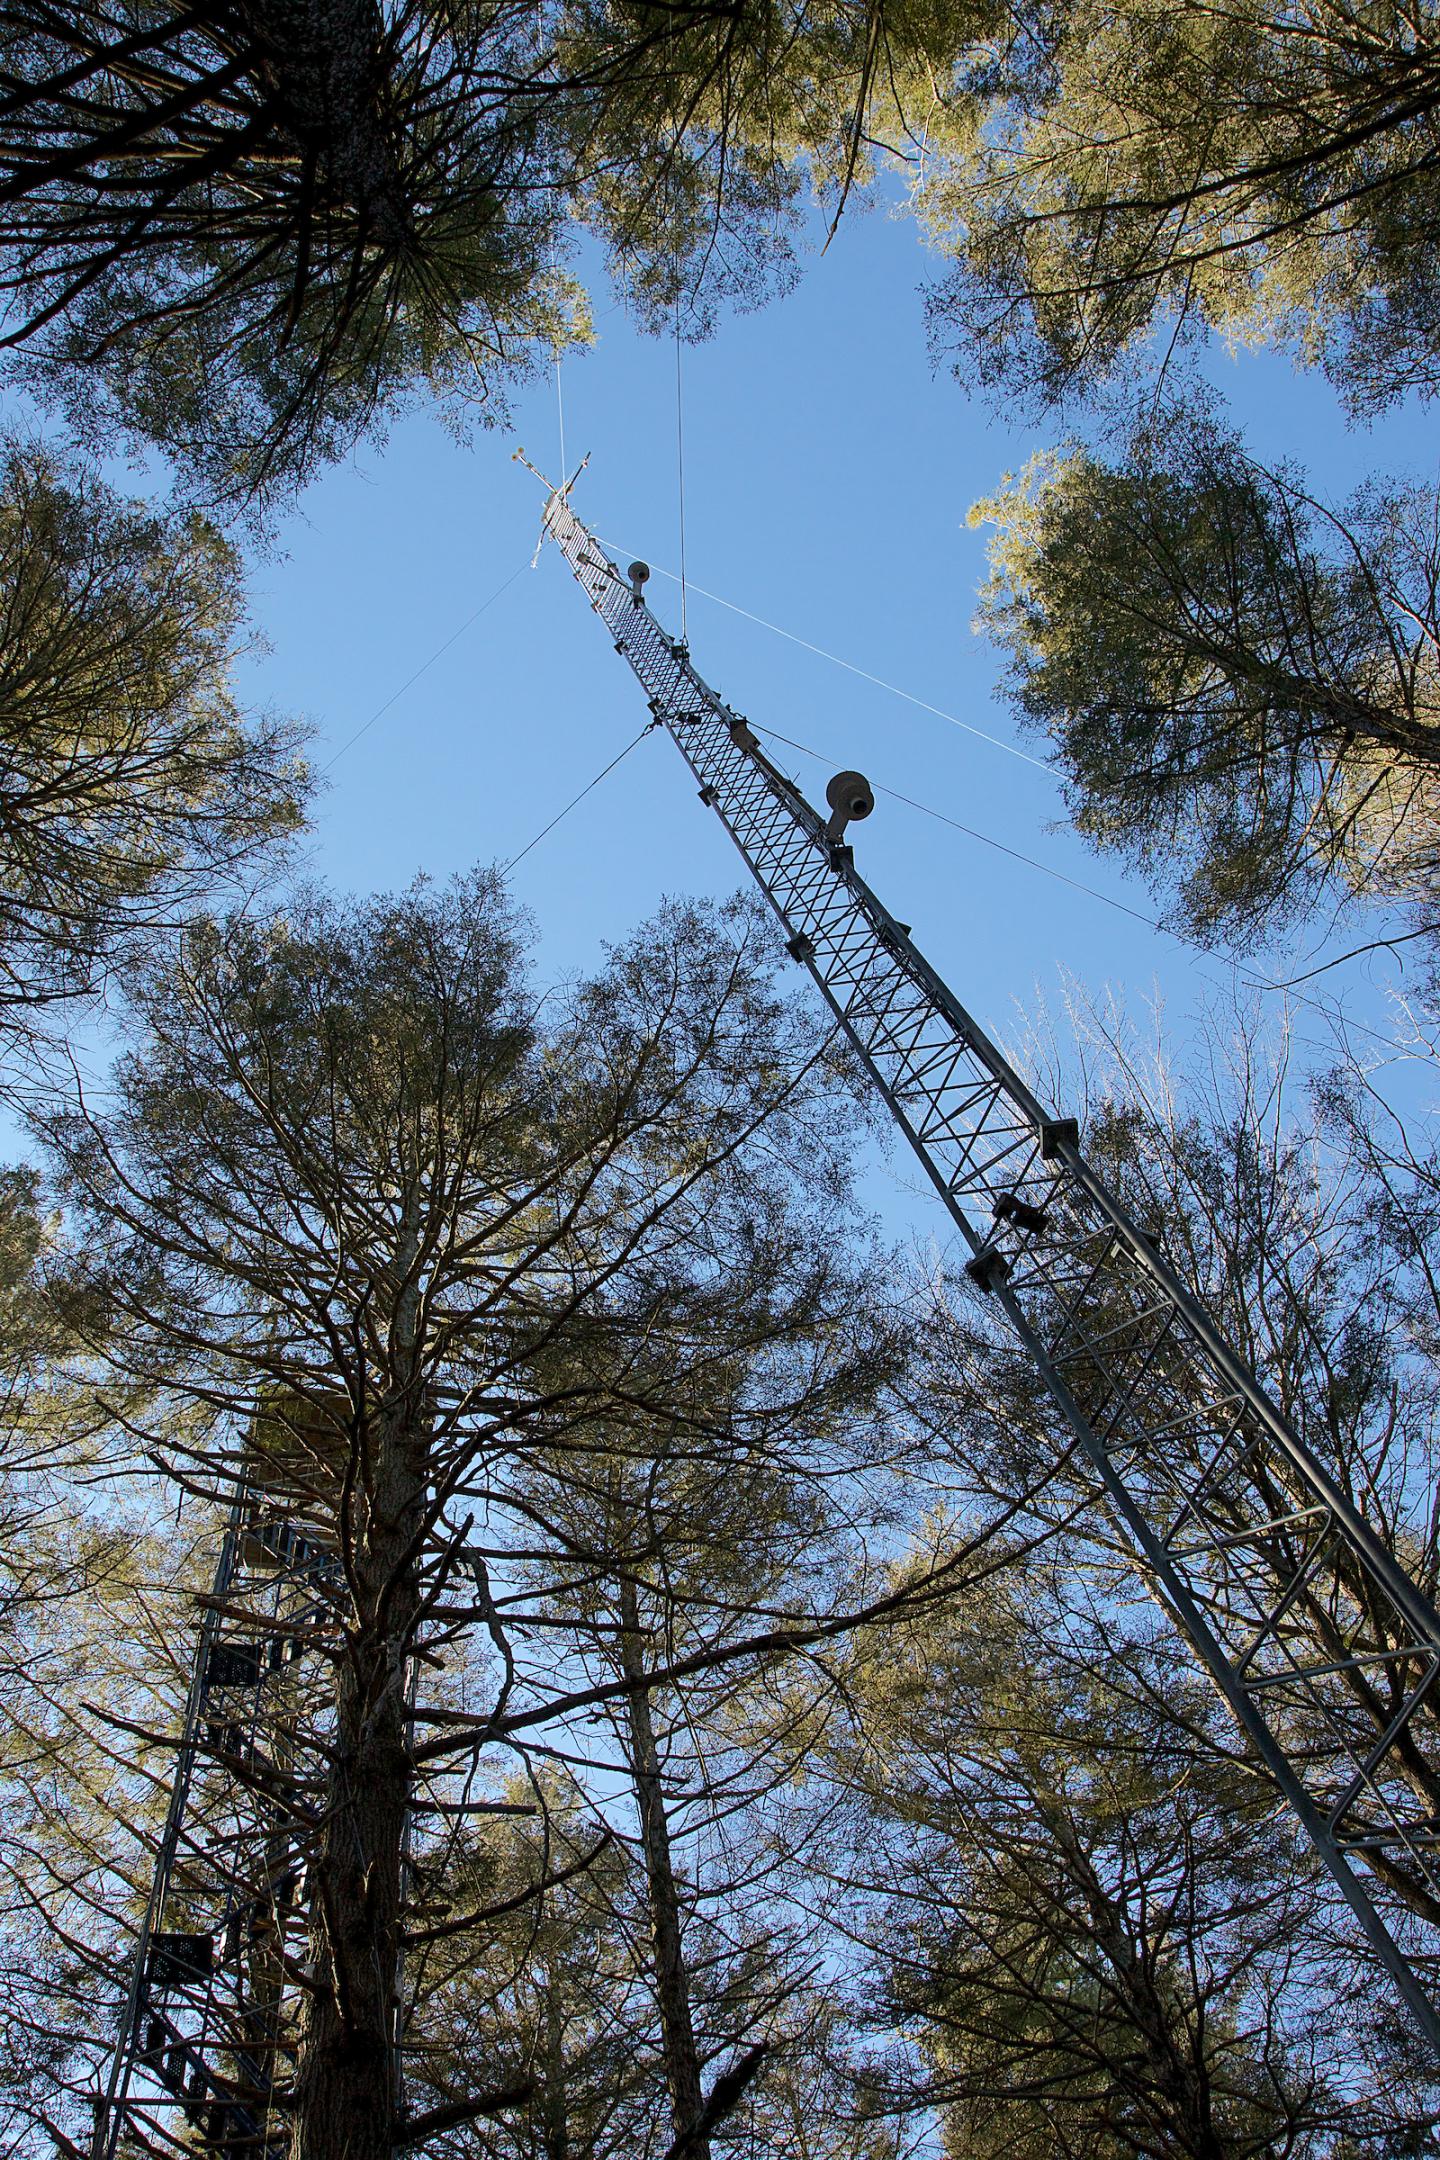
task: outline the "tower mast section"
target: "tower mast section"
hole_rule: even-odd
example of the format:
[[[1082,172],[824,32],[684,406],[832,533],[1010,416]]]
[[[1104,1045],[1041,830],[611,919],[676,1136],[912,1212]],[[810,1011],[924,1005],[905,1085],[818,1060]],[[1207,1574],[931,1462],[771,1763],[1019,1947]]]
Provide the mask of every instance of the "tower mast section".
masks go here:
[[[545,525],[780,921],[790,954],[808,969],[969,1247],[968,1276],[999,1307],[1045,1384],[1068,1438],[1063,1454],[1082,1457],[1122,1526],[1149,1587],[1183,1634],[1294,1813],[1440,2064],[1435,1955],[1415,1946],[1417,1909],[1440,1911],[1440,1613],[1287,1419],[1139,1224],[1083,1156],[1077,1122],[1043,1106],[855,869],[844,826],[872,806],[861,775],[837,775],[827,821],[765,755],[748,724],[705,683],[643,601],[644,564],[621,574],[557,489],[546,502]],[[1410,1886],[1404,1900],[1384,1894],[1385,1878]]]

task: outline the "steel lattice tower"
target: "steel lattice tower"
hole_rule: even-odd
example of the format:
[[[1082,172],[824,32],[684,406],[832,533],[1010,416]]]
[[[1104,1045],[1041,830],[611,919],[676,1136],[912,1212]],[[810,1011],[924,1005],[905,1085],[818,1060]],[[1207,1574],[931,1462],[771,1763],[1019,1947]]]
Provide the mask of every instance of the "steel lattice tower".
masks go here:
[[[330,1543],[273,1457],[267,1464],[254,1444],[247,1452],[247,1477],[230,1509],[210,1594],[204,1597],[164,1826],[156,1850],[151,1890],[136,1941],[116,2042],[96,2105],[91,2160],[196,2149],[222,2160],[280,2160],[290,2144],[285,2092],[294,2066],[307,1915],[306,1866],[313,1821],[314,1750],[323,1743],[334,1689],[327,1663],[316,1651],[335,1630],[339,1571]],[[271,1411],[262,1424],[302,1451],[311,1435],[292,1413]]]
[[[1047,1110],[925,960],[908,933],[856,872],[843,825],[871,805],[861,775],[837,775],[827,822],[764,754],[750,727],[709,688],[643,602],[644,564],[624,575],[570,510],[567,489],[550,491],[544,522],[580,584],[780,920],[791,956],[807,968],[970,1248],[967,1274],[1001,1311],[1033,1361],[1070,1436],[1124,1530],[1150,1588],[1178,1626],[1291,1808],[1440,2061],[1439,1958],[1414,1944],[1415,1918],[1383,1890],[1385,1863],[1399,1861],[1440,1904],[1440,1613],[1297,1434],[1164,1257],[1085,1159],[1076,1122]]]

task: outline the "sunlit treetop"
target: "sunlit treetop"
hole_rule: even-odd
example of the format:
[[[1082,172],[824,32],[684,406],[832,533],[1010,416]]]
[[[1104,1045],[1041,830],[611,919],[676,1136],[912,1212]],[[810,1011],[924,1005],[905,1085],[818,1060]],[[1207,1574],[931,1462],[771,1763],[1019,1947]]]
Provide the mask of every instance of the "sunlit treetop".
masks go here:
[[[1440,816],[1440,510],[1433,488],[1374,483],[1340,509],[1320,501],[1295,468],[1267,468],[1202,412],[1171,413],[1137,432],[1111,461],[1085,450],[1042,456],[971,515],[993,525],[991,581],[982,595],[981,623],[1008,652],[1017,711],[1050,741],[1079,830],[1137,867],[1193,933],[1254,936],[1316,903],[1355,893],[1425,903],[1434,883]]]
[[[1440,285],[1432,242],[1440,200],[1440,60],[1435,9],[1364,0],[1244,0],[1221,9],[1198,0],[1128,0],[1120,9],[1082,0],[1075,6],[1018,5],[988,61],[963,70],[958,93],[938,103],[917,198],[932,237],[957,263],[936,301],[935,327],[941,346],[961,344],[966,372],[1049,394],[1094,383],[1138,339],[1213,330],[1238,343],[1277,344],[1327,368],[1355,408],[1370,411],[1410,388],[1432,393],[1440,382]]]
[[[0,13],[5,151],[0,160],[0,299],[11,368],[99,440],[119,424],[168,451],[192,492],[262,511],[393,413],[422,381],[456,412],[499,418],[506,386],[552,350],[587,334],[587,299],[566,268],[566,234],[596,233],[640,312],[667,318],[683,297],[686,331],[703,328],[718,300],[753,298],[785,274],[806,180],[841,191],[863,162],[866,112],[882,78],[934,65],[953,26],[922,7],[881,12],[855,0],[775,0],[740,8],[457,0],[208,0],[196,8],[149,0],[55,8],[45,0],[4,0]]]

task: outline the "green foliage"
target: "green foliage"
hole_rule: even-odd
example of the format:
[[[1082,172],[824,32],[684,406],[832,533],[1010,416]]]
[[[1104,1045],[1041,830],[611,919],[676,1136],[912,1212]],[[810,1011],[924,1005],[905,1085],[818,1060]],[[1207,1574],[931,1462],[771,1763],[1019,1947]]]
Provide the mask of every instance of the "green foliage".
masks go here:
[[[197,1324],[196,1299],[250,1371],[316,1388],[324,1375],[349,1400],[402,1383],[388,1330],[410,1283],[425,1283],[422,1362],[438,1373],[453,1359],[522,1360],[539,1388],[589,1418],[608,1387],[683,1386],[687,1358],[707,1358],[707,1339],[689,1328],[769,1238],[791,1251],[808,1237],[806,1193],[826,1216],[838,1205],[837,1136],[855,1116],[847,1077],[768,976],[769,939],[752,908],[669,910],[538,1024],[523,973],[524,930],[487,873],[355,904],[309,892],[271,919],[204,920],[132,973],[130,991],[145,1046],[122,1065],[106,1142],[84,1113],[45,1121],[103,1249],[114,1258],[111,1287],[162,1332],[175,1317],[156,1268],[169,1256],[185,1328]],[[368,1318],[357,1341],[335,1340],[313,1318],[340,1298]],[[780,1141],[796,1185],[765,1168]],[[822,1247],[810,1264],[820,1292],[833,1266]],[[413,1252],[406,1208],[421,1210],[422,1242]],[[268,1332],[248,1329],[254,1309],[271,1315]],[[121,1180],[110,1157],[120,1149],[131,1165]],[[143,1356],[141,1326],[127,1354]]]
[[[238,710],[227,681],[242,629],[240,565],[220,535],[197,518],[159,516],[120,501],[84,465],[13,439],[0,445],[0,746],[7,772],[0,815],[0,1024],[23,1028],[34,1007],[92,990],[121,936],[171,919],[299,826],[305,784],[293,727]]]
[[[1323,2049],[1304,2009],[1307,1931],[1316,1917],[1311,1875],[1280,1805],[1246,1765],[1228,1755],[1206,1691],[1168,1652],[1087,1627],[1079,1583],[1016,1568],[998,1585],[889,1634],[863,1672],[861,1781],[885,1839],[886,1867],[860,1863],[882,1890],[870,1932],[888,1972],[894,2023],[917,2036],[925,2062],[924,2095],[943,2115],[946,2151],[963,2160],[1072,2154],[1076,2160],[1127,2160],[1138,2154],[1202,2160],[1323,2151],[1337,2113],[1319,2070]]]
[[[546,352],[588,334],[588,301],[563,264],[567,234],[594,233],[644,320],[702,333],[722,300],[752,300],[789,275],[807,192],[834,218],[884,160],[904,173],[925,228],[960,264],[935,303],[936,332],[966,337],[966,372],[1054,391],[1095,378],[1158,323],[1286,344],[1327,365],[1361,408],[1436,382],[1440,307],[1428,239],[1435,212],[1434,24],[1429,13],[1315,0],[1295,19],[1262,0],[1223,15],[1205,4],[1006,8],[990,0],[780,0],[658,7],[622,0],[321,0],[190,11],[169,0],[55,10],[42,0],[6,0],[0,20],[10,90],[0,210],[0,275],[13,368],[96,437],[119,424],[174,455],[189,487],[262,514],[428,385],[455,415],[500,416],[507,385]]]
[[[1021,717],[1052,740],[1076,826],[1099,847],[1118,853],[1179,903],[1181,919],[1195,934],[1253,935],[1321,896],[1329,884],[1384,897],[1428,894],[1440,843],[1440,607],[1440,513],[1432,490],[1373,485],[1338,513],[1311,496],[1294,470],[1267,470],[1204,417],[1175,415],[1135,436],[1115,464],[1083,451],[1042,458],[971,514],[996,526],[980,622],[1010,654],[1013,692]]]
[[[434,1878],[438,1899],[425,1915],[438,1932],[411,1957],[412,2029],[421,2040],[411,2083],[418,2109],[469,2097],[479,2084],[524,2092],[517,2105],[471,2131],[472,2150],[487,2160],[550,2160],[562,2152],[586,2160],[650,2152],[664,2109],[663,2082],[648,2039],[632,1862],[621,1843],[597,1841],[594,1826],[551,1777],[532,1787],[517,1780],[499,1805],[514,1811],[464,1831]],[[469,1927],[441,1932],[466,1915],[478,1915]]]
[[[568,334],[561,281],[544,269],[556,214],[545,192],[534,8],[474,6],[467,0],[323,0],[196,10],[131,0],[114,10],[90,3],[63,12],[22,0],[0,15],[11,89],[9,186],[0,220],[0,285],[10,298],[9,340],[29,380],[97,436],[115,417],[177,457],[186,481],[215,496],[271,500],[384,417],[414,378],[482,385],[507,374],[530,337]]]
[[[1374,409],[1410,387],[1431,395],[1440,383],[1440,294],[1431,242],[1440,188],[1436,157],[1436,18],[1432,8],[1315,0],[1293,9],[1255,0],[1221,10],[1201,0],[1128,0],[1118,10],[1086,0],[1079,6],[1021,8],[940,105],[920,197],[929,231],[960,263],[936,302],[936,332],[964,338],[964,372],[1052,393],[1092,381],[1147,332],[1213,328],[1235,342],[1279,343],[1325,365],[1357,408]]]
[[[788,269],[793,225],[807,178],[840,197],[858,175],[871,107],[895,110],[905,83],[923,86],[947,66],[954,22],[930,0],[882,9],[871,0],[765,0],[740,7],[661,7],[610,0],[309,0],[197,10],[145,0],[55,10],[43,0],[6,0],[0,16],[7,84],[8,156],[0,172],[0,276],[13,369],[97,440],[119,425],[170,452],[188,489],[262,514],[428,385],[456,416],[500,417],[506,383],[588,329],[588,305],[562,263],[567,229],[596,233],[642,315],[668,325],[682,295],[686,332],[703,330],[718,299],[755,297]]]
[[[709,1493],[717,1543],[753,1494],[764,1503],[769,1460],[881,1384],[892,1354],[884,1326],[854,1325],[855,1223],[844,1166],[856,1115],[849,1071],[805,1012],[775,987],[773,935],[756,905],[667,908],[586,982],[537,1001],[523,975],[524,933],[490,872],[451,884],[354,904],[301,894],[285,918],[203,921],[131,975],[132,1046],[106,1102],[45,1118],[80,1238],[77,1265],[115,1320],[104,1350],[119,1383],[152,1395],[136,1426],[190,1490],[225,1497],[265,1458],[267,1495],[295,1504],[336,1552],[333,1725],[322,1717],[294,1739],[295,1836],[307,1840],[313,1987],[304,2002],[293,2108],[313,2151],[342,2150],[395,2089],[386,2061],[400,1944],[440,1940],[403,1907],[401,1851],[409,1808],[419,1813],[407,1864],[433,1884],[480,1769],[491,1782],[584,1734],[593,1683],[566,1639],[591,1634],[596,1591],[632,1558],[597,1513],[619,1429],[654,1430],[685,1466],[673,1495],[634,1446],[644,1571],[676,1532],[678,1575],[704,1620],[707,1599],[734,1598],[715,1656],[745,1631],[746,1573],[724,1574],[695,1515]],[[707,1981],[723,2046],[762,1966],[742,1915],[738,1941],[707,1938]],[[764,1670],[774,1612],[762,1604],[746,1660]],[[802,1617],[833,1585],[800,1569]],[[395,1682],[413,1656],[422,1676],[412,1713]],[[602,1657],[599,1701],[626,1691]],[[564,1570],[558,1591],[534,1563],[553,1554]],[[776,1583],[768,1555],[757,1596]]]
[[[1436,1477],[1435,1163],[1356,1086],[1328,1091],[1324,1123],[1290,1093],[1282,1044],[1259,1041],[1247,1016],[1226,1012],[1212,1029],[1208,1072],[1181,1076],[1112,1014],[1077,1011],[1088,1069],[1083,1094],[1069,1070],[1063,1094],[1081,1113],[1087,1153],[1134,1221],[1144,1226],[1327,1472],[1430,1596],[1440,1559],[1432,1504]],[[1029,1359],[982,1317],[958,1306],[934,1336],[943,1415],[968,1432],[964,1470],[979,1503],[1030,1487],[1016,1530],[1054,1541],[1075,1573],[1077,1604],[1118,1624],[1142,1595],[1126,1545],[1109,1523],[1093,1480],[1065,1451],[1068,1437],[1035,1383]],[[1292,1655],[1333,1671],[1331,1714],[1388,1723],[1409,1695],[1403,1655],[1375,1659],[1362,1679],[1350,1662],[1357,1639],[1401,1652],[1406,1631],[1375,1617],[1353,1572],[1343,1569],[1333,1590],[1307,1598],[1290,1617]],[[1376,1895],[1400,1932],[1440,1924],[1440,1907],[1422,1871],[1375,1842],[1364,1858]],[[1430,1811],[1440,1804],[1440,1725],[1427,1715],[1414,1722],[1404,1775]],[[1273,1695],[1268,1711],[1284,1744],[1301,1756],[1314,1736],[1313,1702],[1283,1704]],[[1283,1511],[1269,1464],[1257,1449],[1245,1465],[1253,1505],[1273,1521]],[[1382,2016],[1355,2051],[1400,2073],[1395,2027]],[[1371,1990],[1339,1979],[1356,1949],[1338,1951],[1326,1998],[1367,2012]],[[1287,1538],[1276,1569],[1299,1570],[1303,1553]],[[1209,1458],[1197,1444],[1183,1458],[1197,1477]]]
[[[574,82],[599,81],[604,91],[574,106],[577,217],[604,236],[644,318],[668,329],[678,302],[685,331],[705,328],[720,298],[756,298],[789,266],[791,230],[807,185],[836,219],[851,189],[872,177],[882,141],[907,138],[914,115],[928,115],[968,41],[988,34],[1003,18],[991,0],[751,0],[739,7],[692,5],[660,8],[617,0],[574,0],[561,16],[560,67]]]
[[[148,1886],[148,1869],[164,1811],[169,1757],[141,1749],[110,1721],[129,1713],[171,1719],[179,1707],[161,1634],[194,1586],[193,1554],[173,1536],[174,1502],[141,1475],[124,1433],[94,1401],[96,1367],[80,1360],[81,1344],[104,1339],[104,1311],[64,1281],[59,1223],[44,1207],[35,1171],[0,1170],[0,1787],[6,1830],[0,1853],[0,1981],[7,2009],[0,2049],[0,2125],[7,2140],[24,2150],[40,2129],[89,2134],[93,2111],[75,2096],[94,2074],[94,2052],[112,2028],[113,1981]]]
[[[196,1525],[200,1544],[176,1536],[173,1498],[134,1472],[96,1501],[96,1479],[51,1482],[47,1506],[32,1508],[19,1538],[13,1518],[5,1523],[7,1565],[0,1614],[0,1783],[7,1827],[0,1858],[0,1976],[7,2012],[0,2048],[0,2123],[17,2149],[64,2149],[65,2134],[79,2145],[93,2130],[93,2088],[113,2033],[116,1996],[127,1981],[135,1927],[145,1906],[174,1760],[163,1736],[177,1724],[184,1702],[186,1630],[175,1622],[214,1567],[214,1525]],[[129,1717],[157,1732],[160,1744],[142,1741],[121,1722]],[[123,1431],[108,1435],[114,1468],[126,1453]]]
[[[887,2160],[920,2149],[935,2110],[954,2160],[1369,2160],[1424,2148],[1422,2078],[1388,1999],[1286,1812],[1156,1617],[1024,1359],[969,1308],[912,1317],[933,1373],[903,1367],[859,1248],[842,1166],[852,1132],[847,1077],[769,974],[773,948],[754,910],[669,909],[570,993],[537,1002],[522,976],[525,932],[487,877],[364,904],[301,898],[287,920],[197,927],[180,966],[157,961],[137,984],[135,1050],[103,1112],[54,1122],[87,1233],[85,1262],[122,1318],[108,1349],[112,1380],[171,1387],[149,1427],[190,1481],[235,1473],[225,1438],[283,1382],[331,1408],[357,1474],[349,1518],[328,1498],[345,1567],[346,1675],[370,1633],[384,1676],[421,1654],[407,1751],[413,1808],[403,1918],[410,2120],[449,2120],[435,2147],[502,2160],[658,2160],[672,2137],[655,1956],[662,1871],[636,1824],[641,1783],[660,1801],[701,2087],[711,2095],[758,2040],[770,2049],[711,2150],[798,2160]],[[1087,1146],[1419,1580],[1434,1581],[1435,1168],[1403,1176],[1393,1135],[1370,1149],[1343,1088],[1326,1098],[1330,1137],[1288,1125],[1261,1060],[1212,1100],[1182,1099],[1094,1022]],[[68,1748],[87,1779],[63,1834],[34,1838],[67,1928],[148,1823],[135,1771],[84,1757],[69,1678],[35,1760],[35,1822]],[[81,1989],[38,1915],[16,1964],[37,2049],[44,1989],[66,1987],[94,2025],[122,1921],[106,1923]],[[905,1578],[924,1589],[884,1626],[718,1662],[757,1628],[844,1610]],[[405,1562],[379,1580],[380,1494],[398,1448],[411,1467],[424,1612],[398,1622]],[[147,1726],[173,1716],[176,1676],[144,1695],[120,1641],[103,1669]],[[1293,1640],[1332,1657],[1335,1614],[1297,1604]],[[1374,1865],[1390,1910],[1423,1917],[1416,1889],[1383,1854]],[[16,1282],[45,1235],[16,1200]],[[901,1440],[882,1412],[898,1377],[920,1431]],[[321,1735],[305,1776],[348,1805]],[[1400,1659],[1355,1679],[1366,1691],[1404,1682]],[[999,1499],[1007,1533],[969,1547]],[[193,1453],[174,1439],[181,1405],[198,1420]],[[41,2094],[62,2074],[47,2057],[26,2073]]]

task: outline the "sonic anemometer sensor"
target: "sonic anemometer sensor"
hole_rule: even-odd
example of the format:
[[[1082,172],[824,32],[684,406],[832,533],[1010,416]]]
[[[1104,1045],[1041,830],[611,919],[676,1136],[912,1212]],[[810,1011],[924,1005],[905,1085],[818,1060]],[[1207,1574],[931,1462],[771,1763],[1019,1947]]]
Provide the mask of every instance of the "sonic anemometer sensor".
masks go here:
[[[840,841],[849,823],[866,818],[873,812],[875,805],[874,793],[866,778],[857,771],[845,770],[834,776],[827,785],[826,800],[832,813],[826,828],[826,836],[833,844]]]

